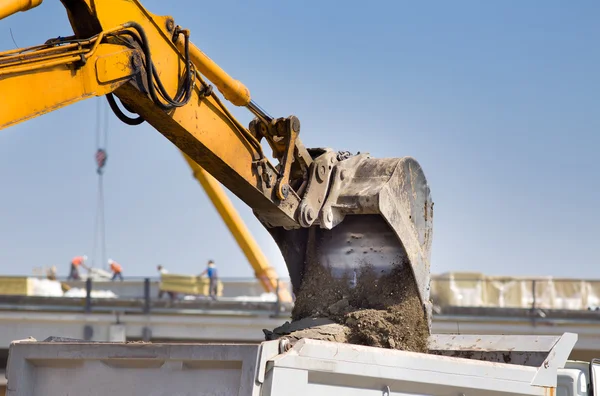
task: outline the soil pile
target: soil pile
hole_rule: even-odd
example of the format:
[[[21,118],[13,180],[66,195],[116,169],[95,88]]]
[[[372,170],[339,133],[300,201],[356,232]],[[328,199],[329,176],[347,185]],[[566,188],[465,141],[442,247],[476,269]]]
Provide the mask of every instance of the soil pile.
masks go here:
[[[395,266],[390,273],[379,277],[369,265],[364,265],[354,279],[343,278],[339,279],[333,278],[328,270],[319,265],[311,265],[307,270],[292,313],[292,323],[287,323],[273,331],[265,331],[266,339],[275,339],[285,336],[293,341],[302,338],[308,338],[426,353],[429,330],[412,272],[407,264]]]

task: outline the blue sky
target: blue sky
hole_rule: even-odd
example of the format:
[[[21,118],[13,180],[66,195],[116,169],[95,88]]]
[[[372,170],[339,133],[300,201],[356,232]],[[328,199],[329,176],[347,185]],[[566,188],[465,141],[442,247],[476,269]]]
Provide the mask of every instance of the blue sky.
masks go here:
[[[365,152],[381,157],[412,155],[422,164],[430,183],[435,206],[432,272],[477,271],[499,275],[544,275],[600,278],[599,251],[600,189],[597,153],[600,143],[600,23],[600,3],[594,0],[529,2],[499,1],[409,2],[405,1],[339,2],[225,1],[214,2],[145,0],[144,4],[152,13],[173,15],[177,23],[192,30],[192,40],[232,75],[246,83],[257,101],[274,116],[298,115],[302,123],[301,137],[305,145]],[[123,264],[125,275],[154,275],[156,264],[163,264],[174,273],[198,273],[210,257],[216,260],[222,276],[242,277],[253,276],[249,265],[174,146],[149,126],[127,127],[111,114],[105,186],[108,255]],[[65,276],[71,256],[92,253],[97,181],[94,164],[96,99],[83,102],[0,132],[0,179],[4,188],[0,197],[0,274],[29,274],[34,266],[57,265]],[[19,47],[41,43],[51,37],[69,35],[70,27],[60,1],[46,1],[40,8],[0,21],[0,48],[13,49],[10,28]],[[234,198],[236,206],[280,275],[287,276],[278,248],[247,207]],[[252,118],[242,109],[234,109],[244,124]]]

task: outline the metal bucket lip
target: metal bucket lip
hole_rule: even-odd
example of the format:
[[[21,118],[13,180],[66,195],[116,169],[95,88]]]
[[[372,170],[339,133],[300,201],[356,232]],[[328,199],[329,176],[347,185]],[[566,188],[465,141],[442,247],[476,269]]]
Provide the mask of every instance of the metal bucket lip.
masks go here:
[[[332,229],[339,226],[353,216],[378,215],[384,219],[395,234],[398,241],[404,248],[414,275],[422,302],[426,303],[429,299],[430,265],[433,219],[433,204],[427,180],[419,163],[411,157],[376,159],[367,154],[361,154],[340,162],[336,166],[333,173],[334,179],[320,215],[321,227]]]

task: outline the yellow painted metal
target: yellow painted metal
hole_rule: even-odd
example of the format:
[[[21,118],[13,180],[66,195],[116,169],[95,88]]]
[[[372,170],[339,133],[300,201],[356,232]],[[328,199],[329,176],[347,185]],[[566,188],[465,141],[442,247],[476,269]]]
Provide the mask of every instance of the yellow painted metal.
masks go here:
[[[184,152],[182,154],[192,170],[194,178],[201,184],[213,204],[251,265],[257,278],[266,292],[275,292],[278,290],[280,300],[284,302],[291,302],[292,298],[289,291],[283,284],[279,284],[279,278],[275,270],[270,264],[228,197],[219,182],[189,157]]]
[[[134,73],[127,74],[127,70],[131,70],[132,60],[132,50],[122,49],[124,50],[112,52],[106,55],[98,55],[96,62],[96,74],[98,82],[104,84],[119,80],[124,77],[128,77]]]
[[[159,288],[161,290],[167,292],[181,293],[187,295],[201,295],[208,296],[210,293],[210,282],[208,278],[191,275],[174,274],[169,273],[165,274],[161,274]],[[222,296],[223,290],[223,283],[219,280],[217,283],[217,287],[216,296]]]
[[[216,85],[219,90],[227,100],[237,106],[246,106],[250,103],[251,97],[249,90],[239,80],[235,80],[230,76],[211,59],[197,47],[191,43],[189,49],[190,57],[197,68],[206,78]],[[177,42],[177,46],[182,53],[184,52],[184,41],[181,37]]]
[[[11,15],[21,11],[26,11],[32,8],[39,6],[43,0],[0,0],[0,19],[3,19]]]
[[[41,115],[84,99],[95,96],[101,96],[111,92],[126,82],[128,77],[134,73],[130,63],[125,63],[124,59],[130,58],[135,51],[126,49],[119,45],[107,44],[101,44],[96,46],[88,58],[86,63],[82,65],[74,72],[72,63],[80,60],[82,56],[68,52],[54,59],[37,62],[25,62],[4,68],[0,68],[0,109],[0,128],[4,128]],[[101,62],[104,66],[100,69],[110,69],[110,79],[104,82],[97,81],[97,62]]]
[[[32,284],[31,278],[24,276],[0,276],[0,295],[16,295],[23,296],[32,295],[31,290],[33,289]]]

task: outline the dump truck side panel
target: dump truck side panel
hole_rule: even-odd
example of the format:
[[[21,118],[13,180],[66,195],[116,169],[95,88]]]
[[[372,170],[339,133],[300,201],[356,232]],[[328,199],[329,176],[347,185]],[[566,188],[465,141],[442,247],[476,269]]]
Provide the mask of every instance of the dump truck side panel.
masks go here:
[[[554,343],[541,366],[525,365],[401,351],[305,339],[292,346],[280,341],[271,341],[256,345],[116,343],[62,342],[16,342],[11,345],[7,373],[8,383],[7,396],[100,396],[111,395],[152,396],[214,394],[238,396],[278,396],[383,395],[387,396],[408,394],[431,395],[468,394],[487,395],[571,395],[586,396],[589,382],[586,363],[572,363],[560,360],[561,339]],[[550,385],[538,383],[541,372]],[[448,348],[458,349],[460,345],[448,343]]]

